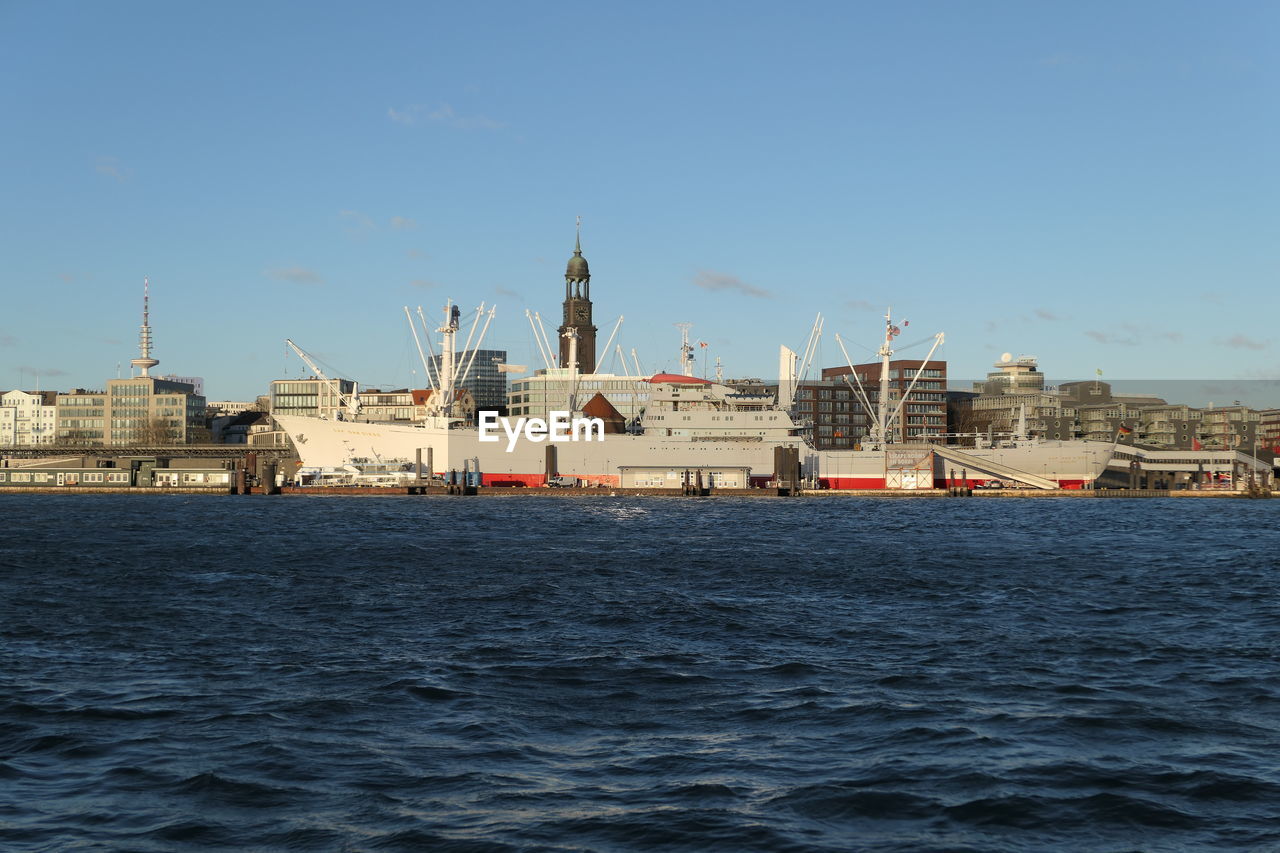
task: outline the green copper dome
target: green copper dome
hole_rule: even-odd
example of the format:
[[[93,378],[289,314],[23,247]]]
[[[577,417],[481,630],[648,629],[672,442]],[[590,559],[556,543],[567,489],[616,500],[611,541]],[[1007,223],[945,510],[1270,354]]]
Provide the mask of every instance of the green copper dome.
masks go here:
[[[572,281],[586,281],[590,277],[588,264],[586,260],[582,255],[579,235],[575,242],[575,248],[573,256],[568,261],[566,272],[566,279]]]

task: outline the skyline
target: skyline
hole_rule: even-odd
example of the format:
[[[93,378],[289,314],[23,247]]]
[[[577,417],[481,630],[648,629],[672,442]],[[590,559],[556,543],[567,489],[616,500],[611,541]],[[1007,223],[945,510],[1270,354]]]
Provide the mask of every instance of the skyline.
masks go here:
[[[523,311],[537,310],[554,330],[579,214],[601,341],[625,314],[618,340],[653,372],[676,366],[681,321],[731,375],[775,378],[779,343],[800,350],[817,311],[827,316],[819,367],[844,363],[832,333],[844,336],[856,362],[872,359],[886,306],[924,340],[944,330],[950,375],[981,377],[1003,352],[1034,355],[1052,376],[1117,379],[1280,379],[1275,328],[1278,67],[1267,40],[1280,18],[1271,4],[1085,4],[1064,8],[929,3],[898,9],[811,3],[792,13],[762,4],[737,5],[730,20],[716,4],[612,8],[570,3],[548,10],[501,4],[470,11],[385,3],[358,15],[333,4],[188,8],[18,3],[0,10],[0,67],[14,84],[0,91],[0,105],[17,131],[0,140],[6,161],[3,251],[7,310],[0,315],[0,385],[44,388],[99,387],[137,355],[143,277],[150,277],[156,373],[203,376],[209,399],[252,399],[273,380],[306,373],[283,344],[286,337],[365,386],[413,386],[417,357],[401,306],[422,306],[431,318],[450,297],[467,312],[482,301],[499,307],[486,347],[508,350],[510,362],[540,366]]]

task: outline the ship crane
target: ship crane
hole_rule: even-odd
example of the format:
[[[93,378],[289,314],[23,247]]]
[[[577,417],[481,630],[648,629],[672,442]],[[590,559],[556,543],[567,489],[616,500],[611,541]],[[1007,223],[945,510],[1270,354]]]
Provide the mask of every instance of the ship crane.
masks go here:
[[[901,426],[904,408],[910,395],[929,364],[935,351],[945,340],[944,333],[935,334],[933,345],[901,395],[896,407],[892,405],[890,397],[890,360],[894,354],[894,338],[901,334],[901,327],[892,322],[890,308],[884,316],[885,328],[883,341],[877,353],[881,359],[881,367],[879,383],[879,396],[876,406],[872,406],[858,372],[848,354],[843,342],[837,334],[837,339],[854,382],[850,383],[847,375],[845,380],[855,392],[865,411],[876,418],[867,435],[867,443],[874,448],[881,448],[892,442],[892,431],[895,425]],[[908,323],[903,319],[900,326],[905,327]]]
[[[346,408],[349,415],[353,417],[359,414],[360,404],[356,398],[345,394],[341,391],[340,383],[336,380],[328,378],[311,357],[290,339],[286,339],[286,343],[293,351],[307,366],[317,378],[328,385],[332,393]]]

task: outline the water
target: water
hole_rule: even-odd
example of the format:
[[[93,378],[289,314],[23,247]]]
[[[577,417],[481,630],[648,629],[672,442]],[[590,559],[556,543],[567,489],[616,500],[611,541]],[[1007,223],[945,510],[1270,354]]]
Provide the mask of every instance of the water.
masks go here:
[[[0,839],[3,850],[762,850],[1167,850],[1280,848],[1280,700],[1277,501],[534,498],[0,497]]]

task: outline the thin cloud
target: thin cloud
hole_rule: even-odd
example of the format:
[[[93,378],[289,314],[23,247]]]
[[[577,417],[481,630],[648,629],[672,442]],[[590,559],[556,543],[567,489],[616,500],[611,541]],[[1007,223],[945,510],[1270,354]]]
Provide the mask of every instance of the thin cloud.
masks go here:
[[[504,128],[504,124],[484,116],[478,115],[466,116],[458,114],[452,105],[443,102],[434,109],[421,105],[411,105],[401,110],[388,108],[388,117],[394,122],[410,126],[426,123],[438,124],[460,130],[498,130]]]
[[[56,368],[41,368],[28,365],[21,365],[16,369],[21,372],[34,374],[43,377],[59,377],[69,375],[67,371]]]
[[[1034,312],[1036,316],[1040,319],[1048,321],[1058,321],[1064,318],[1047,309],[1043,308],[1037,308]]]
[[[123,166],[117,158],[109,156],[99,156],[95,162],[95,171],[99,174],[112,178],[119,182],[124,182],[128,180],[132,177],[132,170]]]
[[[361,233],[367,231],[374,230],[376,226],[372,218],[361,212],[353,210],[341,210],[340,215],[350,233]]]
[[[1166,340],[1172,343],[1179,344],[1183,343],[1185,336],[1180,332],[1175,331],[1171,332],[1165,332],[1158,335],[1160,339]]]
[[[415,249],[408,249],[406,253],[408,257],[416,259],[421,259],[429,257],[426,253],[419,249],[413,248]]]
[[[324,281],[323,277],[311,269],[294,266],[292,267],[270,269],[267,274],[272,278],[297,284],[318,284]]]
[[[1131,333],[1127,334],[1119,334],[1114,332],[1098,330],[1087,330],[1084,334],[1091,339],[1100,344],[1107,345],[1138,346],[1141,342],[1136,335]]]
[[[1268,346],[1267,342],[1252,339],[1242,334],[1237,334],[1227,339],[1218,341],[1219,344],[1227,347],[1239,349],[1260,350],[1264,349]]]
[[[411,286],[422,289],[433,289],[439,287],[438,283],[424,279],[415,279],[410,282]]]
[[[693,283],[698,288],[714,292],[727,291],[758,298],[768,298],[773,295],[768,291],[751,285],[732,275],[708,270],[701,270],[695,277]]]
[[[509,297],[523,301],[523,296],[519,293],[500,285],[495,287],[495,293],[500,296]]]
[[[15,336],[4,334],[6,335],[0,335],[0,347],[12,347],[17,345],[18,340]]]
[[[390,220],[390,225],[393,229],[400,230],[412,230],[418,228],[418,223],[410,218],[398,216],[393,216]]]
[[[65,283],[69,284],[75,282],[75,276],[72,274],[66,273],[62,273],[58,275],[59,279]]]
[[[846,308],[856,311],[867,311],[876,310],[874,306],[869,301],[863,300],[849,300],[844,303]]]

